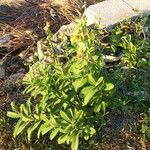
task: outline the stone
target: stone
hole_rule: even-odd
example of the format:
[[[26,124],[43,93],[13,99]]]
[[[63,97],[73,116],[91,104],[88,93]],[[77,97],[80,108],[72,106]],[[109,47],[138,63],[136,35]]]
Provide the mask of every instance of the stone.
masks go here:
[[[65,36],[67,40],[66,41],[65,45],[66,45],[70,46],[71,42],[70,41],[70,37],[73,33],[75,28],[76,23],[74,22],[69,23],[71,24],[64,25],[56,32],[52,38],[52,42],[55,43],[57,43],[57,45],[53,47],[53,53],[57,55],[61,55],[65,54],[64,41],[62,41],[62,36]]]
[[[102,28],[105,27],[109,27],[126,19],[138,16],[142,13],[147,14],[149,11],[150,13],[150,0],[106,0],[104,1],[94,5],[89,6],[85,11],[84,14],[87,20],[87,24],[88,26],[94,24],[100,24]]]
[[[53,39],[55,43],[56,41],[56,43],[60,41],[59,38],[62,34],[63,35],[70,37],[71,36],[73,32],[75,27],[75,23],[73,21],[72,23],[65,25],[64,25],[54,34]]]
[[[123,55],[116,57],[118,56],[105,55],[103,55],[104,62],[107,63],[117,62],[117,61],[121,60],[122,56]]]
[[[0,67],[0,79],[4,79],[5,77],[5,70],[3,66],[1,64]]]

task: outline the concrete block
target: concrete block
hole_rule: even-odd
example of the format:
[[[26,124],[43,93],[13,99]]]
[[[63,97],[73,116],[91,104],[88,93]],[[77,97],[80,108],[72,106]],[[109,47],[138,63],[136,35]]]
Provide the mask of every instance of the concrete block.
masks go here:
[[[94,5],[89,6],[86,10],[85,9],[84,15],[87,19],[87,24],[88,26],[94,24],[101,24],[102,27],[108,27],[126,19],[131,18],[135,16],[137,16],[141,14],[142,13],[146,13],[150,12],[150,0],[106,0],[104,1]]]

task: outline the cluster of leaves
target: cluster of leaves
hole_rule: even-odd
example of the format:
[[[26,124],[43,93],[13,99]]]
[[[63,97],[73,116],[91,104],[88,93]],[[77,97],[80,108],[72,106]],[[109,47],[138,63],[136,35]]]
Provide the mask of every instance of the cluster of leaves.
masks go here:
[[[71,150],[77,150],[79,143],[79,138],[87,140],[91,137],[105,125],[104,117],[105,117],[107,107],[109,100],[109,96],[113,88],[114,87],[112,83],[107,83],[101,73],[101,71],[103,64],[103,60],[96,41],[96,35],[94,30],[86,28],[86,23],[84,19],[80,19],[78,23],[75,31],[73,35],[70,40],[72,45],[70,49],[66,53],[67,56],[73,53],[77,54],[66,62],[67,63],[60,62],[57,56],[53,56],[53,61],[51,64],[47,64],[38,62],[31,67],[29,72],[26,77],[25,84],[26,82],[27,87],[25,91],[26,94],[30,93],[31,95],[25,104],[21,104],[19,109],[12,102],[12,111],[7,113],[8,117],[17,118],[19,119],[15,127],[14,133],[14,137],[18,136],[21,132],[26,132],[30,141],[32,132],[36,130],[38,139],[42,135],[49,134],[50,139],[53,140],[56,136],[59,144],[64,143],[71,144]]]
[[[48,135],[51,140],[57,140],[59,144],[71,144],[72,150],[77,150],[80,143],[84,140],[88,140],[99,133],[107,125],[106,114],[116,112],[123,111],[123,113],[132,107],[132,111],[136,113],[143,113],[145,117],[143,117],[142,125],[140,127],[141,131],[144,136],[148,137],[149,133],[149,116],[147,113],[150,106],[149,103],[149,90],[150,85],[148,82],[150,62],[150,38],[145,35],[144,30],[144,25],[145,21],[143,17],[135,21],[129,20],[115,26],[111,31],[101,30],[97,28],[87,28],[85,19],[77,20],[76,28],[69,40],[69,45],[67,37],[62,37],[64,51],[57,55],[53,54],[57,44],[52,43],[50,31],[48,25],[45,29],[48,34],[46,39],[50,52],[51,59],[50,63],[46,63],[42,60],[45,57],[40,49],[38,51],[39,61],[30,67],[30,71],[26,76],[24,82],[27,86],[25,93],[30,95],[30,97],[25,104],[21,104],[19,109],[13,102],[11,105],[13,110],[6,114],[10,117],[19,119],[15,127],[14,136],[15,137],[23,133],[27,133],[28,140],[30,140],[33,133],[37,133],[37,137]],[[103,54],[111,54],[116,55],[119,50],[123,55],[120,62],[119,62],[110,69],[105,69],[105,63],[103,59]],[[124,70],[124,65],[127,68]]]
[[[141,66],[141,65],[144,60],[146,53],[148,54],[149,48],[148,49],[149,42],[149,38],[146,38],[146,36],[144,30],[144,25],[146,21],[146,19],[142,16],[135,21],[134,21],[131,19],[117,25],[111,32],[110,36],[111,46],[110,46],[113,52],[115,52],[118,50],[122,51],[123,53],[122,64],[127,66],[131,68],[132,67],[136,67]],[[148,62],[149,61],[145,62],[148,63]],[[141,58],[144,57],[143,59]]]

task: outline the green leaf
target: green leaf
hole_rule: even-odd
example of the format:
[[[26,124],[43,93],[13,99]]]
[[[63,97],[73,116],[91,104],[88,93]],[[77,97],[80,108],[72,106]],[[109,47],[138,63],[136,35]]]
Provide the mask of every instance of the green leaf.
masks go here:
[[[84,139],[87,140],[89,140],[89,134],[85,133],[84,135]]]
[[[28,140],[30,141],[32,132],[40,125],[41,121],[36,122],[33,126],[32,126],[28,128],[27,132],[28,136]]]
[[[24,104],[21,104],[20,107],[20,112],[23,113],[24,111]]]
[[[41,132],[42,134],[43,135],[50,131],[53,127],[49,126],[51,125],[47,123],[45,123],[41,125],[38,131],[37,136],[39,139]]]
[[[29,115],[31,113],[31,109],[30,98],[29,98],[26,103],[26,105]]]
[[[28,116],[29,115],[29,111],[27,107],[23,104],[22,106],[23,110],[24,113]]]
[[[95,86],[96,85],[96,81],[94,79],[91,74],[88,74],[88,80],[90,84]]]
[[[74,115],[76,120],[80,119],[82,117],[83,113],[83,111],[81,110],[79,111],[75,111],[75,114]]]
[[[97,91],[96,89],[92,89],[85,95],[84,102],[84,106],[87,105],[92,98],[95,94]]]
[[[74,87],[76,92],[80,87],[82,87],[87,81],[87,79],[85,78],[80,78],[82,79],[77,79],[74,83],[73,81],[73,85]]]
[[[71,121],[69,117],[67,116],[65,112],[61,111],[60,110],[60,115],[63,119],[69,123],[71,123]]]
[[[81,92],[81,93],[85,95],[90,91],[94,89],[94,86],[88,86],[84,88],[83,88]]]
[[[68,137],[69,136],[65,134],[65,135],[60,136],[58,139],[58,144],[61,144],[65,142],[66,140],[67,142]]]
[[[46,116],[45,114],[40,114],[40,119],[46,122],[50,122],[49,121]]]
[[[111,48],[113,52],[116,52],[116,46],[115,45],[111,45]]]
[[[50,131],[53,127],[49,125],[48,127],[44,127],[41,129],[42,135],[44,135]]]
[[[40,118],[39,115],[35,114],[33,114],[33,117],[37,120],[41,119]]]
[[[36,104],[35,106],[35,110],[36,114],[39,114],[39,104]]]
[[[7,114],[8,117],[13,118],[20,118],[22,116],[20,114],[13,112],[8,111]]]
[[[113,89],[114,87],[115,86],[111,83],[106,83],[106,86],[104,90],[107,91],[109,91]]]
[[[13,134],[14,138],[22,132],[26,127],[29,123],[30,122],[22,122],[22,120],[19,120],[15,127],[14,132]]]
[[[35,86],[30,86],[32,85],[28,86],[25,90],[24,93],[27,94],[31,92],[35,89]]]
[[[67,133],[72,132],[72,125],[71,124],[66,127],[65,128],[62,132],[63,133]]]
[[[94,108],[94,112],[99,112],[101,108],[101,104],[96,104]]]
[[[30,119],[32,118],[22,115],[22,121],[26,122],[30,121],[30,122],[34,120]]]
[[[51,140],[53,140],[59,131],[58,127],[57,129],[55,129],[51,132],[50,137]]]
[[[106,109],[107,103],[104,101],[102,101],[102,108],[104,115],[106,113]]]
[[[15,126],[15,128],[13,132],[13,137],[15,138],[17,135],[18,128],[19,128],[22,122],[22,119],[20,119]]]
[[[90,135],[93,136],[96,132],[96,130],[92,127],[90,127]]]
[[[100,77],[97,82],[97,85],[101,84],[104,79],[104,77]]]
[[[79,140],[79,134],[78,134],[76,135],[75,135],[72,137],[71,150],[78,150]]]

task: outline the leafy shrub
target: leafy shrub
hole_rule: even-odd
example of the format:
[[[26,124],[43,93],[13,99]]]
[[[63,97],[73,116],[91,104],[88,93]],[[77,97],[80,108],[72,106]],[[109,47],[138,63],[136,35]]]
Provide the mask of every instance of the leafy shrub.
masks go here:
[[[23,82],[28,86],[25,90],[25,94],[29,94],[29,98],[25,104],[21,104],[18,108],[13,102],[11,105],[13,109],[6,114],[10,117],[19,119],[14,130],[14,137],[15,137],[23,133],[27,133],[29,141],[36,133],[38,138],[45,135],[50,137],[50,140],[57,140],[59,144],[65,143],[71,145],[72,150],[77,150],[80,144],[81,148],[85,149],[84,142],[96,135],[101,142],[105,142],[105,137],[107,137],[107,142],[110,135],[105,135],[106,128],[104,128],[111,119],[109,118],[115,114],[126,114],[132,118],[131,111],[138,115],[142,114],[142,120],[139,126],[136,123],[136,128],[140,129],[145,138],[149,138],[149,95],[149,70],[150,38],[146,36],[143,30],[144,20],[137,20],[136,22],[126,21],[115,26],[112,31],[100,30],[97,28],[86,28],[86,22],[83,18],[77,21],[76,29],[68,41],[68,38],[62,36],[62,43],[53,43],[51,37],[52,37],[48,24],[45,28],[47,35],[46,42],[48,46],[49,50],[45,56],[39,47],[38,52],[38,57],[39,61],[32,65],[29,72]],[[116,55],[118,51],[123,54],[121,61],[113,63],[106,70],[106,65],[103,59],[105,54]],[[50,60],[48,64],[45,58],[50,56]],[[131,126],[135,127],[133,122],[127,126]],[[98,137],[101,133],[102,138]],[[89,143],[93,143],[92,139]],[[115,85],[115,91],[113,89]],[[120,117],[126,117],[124,115]]]
[[[138,61],[139,54],[142,52],[142,46],[143,46],[146,39],[143,39],[142,34],[144,33],[143,29],[144,29],[145,18],[142,16],[137,19],[139,21],[127,20],[119,24],[112,30],[110,35],[111,45],[112,50],[116,52],[118,49],[123,52],[122,64],[130,67],[134,67],[137,65]]]
[[[96,33],[94,29],[90,29],[86,27],[86,21],[82,18],[78,23],[75,31],[71,38],[71,42],[72,46],[68,48],[65,54],[67,61],[65,63],[59,60],[59,56],[53,56],[53,61],[50,65],[43,62],[38,62],[31,67],[29,73],[27,74],[24,82],[26,83],[27,87],[25,91],[26,94],[30,93],[30,97],[25,104],[21,104],[20,108],[16,108],[15,104],[12,103],[12,111],[7,113],[8,117],[17,118],[19,119],[16,125],[13,133],[14,137],[18,136],[21,133],[26,132],[28,136],[28,140],[30,140],[32,132],[35,131],[37,132],[37,136],[39,139],[41,135],[49,134],[50,139],[53,140],[54,138],[58,139],[58,143],[60,144],[64,143],[71,144],[71,150],[77,150],[79,143],[79,139],[83,139],[87,140],[99,131],[105,124],[105,115],[107,112],[107,106],[109,103],[109,96],[113,88],[114,87],[112,83],[107,83],[102,75],[101,71],[103,66],[103,60],[96,38]],[[68,60],[68,56],[75,53],[76,55]]]

